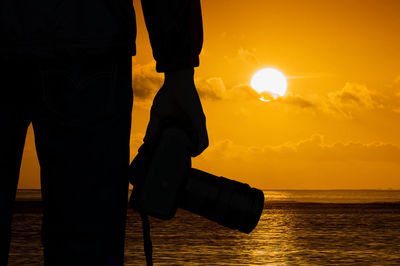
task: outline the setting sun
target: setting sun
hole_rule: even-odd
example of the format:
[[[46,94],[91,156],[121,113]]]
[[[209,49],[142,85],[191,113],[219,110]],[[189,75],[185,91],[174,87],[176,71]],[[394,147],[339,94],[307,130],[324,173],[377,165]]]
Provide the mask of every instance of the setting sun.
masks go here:
[[[284,96],[286,92],[287,88],[287,80],[283,73],[276,69],[272,68],[263,68],[259,70],[252,76],[250,84],[252,88],[260,94],[267,93],[271,95],[275,100],[279,96]],[[268,101],[263,95],[260,100]]]

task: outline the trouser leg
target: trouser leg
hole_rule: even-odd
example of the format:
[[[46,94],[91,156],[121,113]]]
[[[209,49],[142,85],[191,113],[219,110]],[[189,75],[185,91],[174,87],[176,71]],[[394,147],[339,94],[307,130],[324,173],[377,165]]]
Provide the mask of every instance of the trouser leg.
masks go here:
[[[0,265],[7,265],[11,234],[12,208],[15,197],[18,181],[23,150],[27,130],[29,123],[29,115],[27,111],[29,107],[27,91],[27,86],[33,89],[33,85],[26,82],[29,78],[29,72],[26,71],[26,65],[20,59],[12,58],[7,59],[3,57],[0,61],[3,70],[0,74],[0,79],[2,82],[0,89]]]
[[[118,56],[57,58],[44,62],[41,67],[43,79],[43,104],[38,116],[34,118],[33,123],[36,145],[41,171],[41,185],[44,208],[42,230],[42,241],[44,248],[45,265],[122,265],[124,258],[124,247],[128,189],[129,144],[133,95],[131,85],[131,55]]]

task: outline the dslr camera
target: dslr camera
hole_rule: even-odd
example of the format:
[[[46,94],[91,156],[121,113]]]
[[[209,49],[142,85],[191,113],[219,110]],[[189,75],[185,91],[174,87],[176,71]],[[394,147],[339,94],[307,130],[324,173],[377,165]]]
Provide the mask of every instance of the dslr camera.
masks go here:
[[[246,233],[250,233],[256,226],[260,218],[264,205],[264,195],[262,191],[246,184],[223,177],[219,177],[191,167],[190,145],[191,139],[185,130],[179,127],[170,125],[163,128],[153,140],[143,143],[139,149],[137,155],[132,162],[129,169],[130,179],[133,189],[129,202],[131,206],[142,214],[148,215],[165,220],[173,218],[178,208],[186,210],[204,217],[226,227]]]

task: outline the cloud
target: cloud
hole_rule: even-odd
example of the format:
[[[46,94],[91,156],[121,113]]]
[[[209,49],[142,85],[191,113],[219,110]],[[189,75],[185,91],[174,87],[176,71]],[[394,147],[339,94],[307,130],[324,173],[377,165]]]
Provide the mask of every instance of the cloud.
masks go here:
[[[250,86],[241,84],[235,86],[231,89],[227,90],[223,80],[221,77],[211,77],[203,78],[196,75],[194,77],[195,86],[201,98],[216,100],[233,99],[242,96],[247,96],[252,95],[252,97],[257,99],[260,97]],[[162,86],[164,79],[163,74],[155,72],[155,63],[154,61],[145,65],[137,64],[133,65],[132,84],[135,98],[142,101],[152,99],[156,93]]]
[[[328,112],[332,112],[336,113],[341,114],[347,117],[351,117],[355,111],[372,110],[380,107],[379,100],[379,95],[375,92],[370,90],[364,85],[353,83],[348,82],[342,89],[334,92],[329,93],[325,102],[325,108]]]
[[[386,105],[388,105],[388,99],[382,95],[374,91],[370,90],[364,85],[347,82],[342,89],[331,92],[325,95],[318,95],[314,94],[308,95],[299,95],[289,91],[285,96],[277,98],[274,102],[275,103],[285,104],[299,108],[311,110],[317,112],[329,114],[338,117],[349,119],[353,118],[358,113],[382,108]]]
[[[197,90],[201,98],[215,100],[257,100],[262,96],[252,89],[249,84],[244,83],[242,84],[238,84],[230,88],[226,88],[223,80],[221,77],[201,78],[195,77],[195,82]]]
[[[400,85],[400,75],[398,76],[394,79],[393,83],[397,85]]]
[[[280,97],[275,100],[279,103],[283,103],[295,106],[302,108],[309,108],[313,109],[318,108],[318,104],[309,99],[306,99],[306,98],[299,95],[296,95],[290,92],[288,92],[284,97]]]
[[[132,85],[135,99],[142,101],[146,100],[153,99],[155,94],[161,87],[163,83],[164,79],[163,74],[156,72],[155,67],[155,61],[153,61],[144,65],[138,64],[134,64],[132,68]]]
[[[278,145],[252,146],[240,145],[228,139],[211,143],[208,149],[202,154],[193,160],[193,167],[207,171],[216,175],[220,175],[253,185],[260,188],[282,189],[378,189],[391,187],[400,188],[398,176],[400,169],[400,145],[382,142],[363,143],[352,141],[345,142],[339,141],[331,144],[326,143],[323,136],[318,134],[296,142],[289,142]]]
[[[400,107],[396,108],[395,109],[394,107],[393,112],[398,113],[400,113]]]
[[[197,78],[195,76],[195,84],[200,97],[202,98],[206,98],[216,100],[221,100],[226,98],[226,89],[223,81],[222,78],[218,77],[213,77],[205,79]]]
[[[227,99],[234,100],[257,100],[262,96],[254,90],[249,84],[243,83],[242,84],[238,84],[234,86],[227,90]]]
[[[254,65],[259,64],[260,61],[254,53],[247,49],[241,47],[237,50],[236,55],[235,55],[231,57],[229,56],[224,56],[224,59],[229,63],[244,63]]]
[[[238,84],[230,88],[226,88],[222,77],[214,77],[206,79],[196,78],[196,84],[200,97],[215,100],[239,100],[243,101],[250,100],[254,100],[258,101],[261,97],[272,100],[268,104],[284,104],[298,108],[312,110],[312,111],[326,113],[349,119],[353,117],[355,113],[379,108],[383,108],[386,99],[381,95],[369,89],[364,85],[353,83],[346,83],[342,89],[329,93],[324,96],[314,94],[302,96],[289,91],[284,97],[279,97],[275,100],[267,93],[258,93],[247,83]]]
[[[247,101],[258,101],[262,97],[271,101],[267,104],[283,104],[304,110],[329,114],[339,117],[349,119],[354,118],[354,115],[361,112],[382,108],[387,100],[381,95],[368,89],[365,85],[347,82],[342,89],[331,92],[325,95],[318,95],[314,94],[308,95],[299,95],[289,91],[284,97],[279,97],[275,100],[267,93],[258,93],[247,83],[238,84],[230,88],[226,88],[222,77],[212,77],[206,79],[196,78],[196,84],[200,97],[205,99],[220,100]]]
[[[245,62],[249,62],[255,64],[259,63],[259,61],[255,54],[246,49],[240,48],[238,51],[237,57]]]
[[[135,157],[139,148],[143,143],[143,139],[145,134],[142,132],[137,132],[139,133],[134,133],[131,135],[130,142],[130,151],[131,161]]]
[[[211,144],[202,157],[213,160],[222,160],[226,159],[233,160],[237,159],[252,162],[259,161],[264,162],[293,160],[298,161],[314,161],[318,162],[327,161],[339,161],[343,162],[348,161],[381,162],[388,162],[400,164],[400,146],[395,144],[379,142],[370,143],[350,142],[338,142],[331,144],[324,143],[324,136],[316,134],[307,139],[296,142],[290,142],[274,146],[250,146],[250,147],[238,145],[227,139]]]
[[[391,92],[394,94],[389,96],[393,97],[393,103],[392,110],[396,113],[400,113],[400,75],[395,78],[390,87],[389,87]]]
[[[400,108],[392,103],[382,95],[369,89],[365,85],[347,82],[342,89],[328,93],[327,95],[301,95],[289,92],[284,96],[273,100],[267,92],[260,94],[255,91],[246,83],[238,84],[227,89],[222,77],[213,77],[203,78],[195,75],[195,84],[201,99],[218,100],[249,101],[254,100],[258,101],[262,97],[267,99],[271,98],[272,101],[265,104],[284,104],[305,110],[330,114],[339,117],[349,119],[353,118],[356,114],[362,112],[390,106],[392,111],[399,112]],[[137,64],[133,64],[133,80],[132,84],[135,98],[139,104],[148,104],[162,85],[164,79],[163,74],[155,72],[155,60],[145,65]],[[252,54],[246,50],[241,48],[238,53],[241,57],[246,57]]]
[[[292,76],[288,76],[287,78],[288,80],[303,79],[315,79],[319,78],[332,77],[333,75],[333,73],[310,73],[308,74]]]

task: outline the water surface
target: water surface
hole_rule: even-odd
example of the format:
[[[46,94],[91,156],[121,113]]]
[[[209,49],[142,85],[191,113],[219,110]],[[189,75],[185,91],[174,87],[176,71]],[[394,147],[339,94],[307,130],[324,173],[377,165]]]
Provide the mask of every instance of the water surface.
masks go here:
[[[304,265],[324,265],[328,264],[357,265],[400,265],[400,191],[391,190],[385,191],[376,190],[370,191],[303,191],[265,191],[266,203],[261,219],[256,229],[248,235],[228,229],[186,211],[179,211],[174,219],[169,221],[151,219],[152,237],[154,248],[154,261],[156,265]],[[40,199],[38,192],[28,191],[29,196],[19,193],[18,198],[25,201],[16,204],[13,226],[13,237],[10,258],[10,265],[42,265],[43,261],[41,252],[40,235],[41,211],[40,202],[29,202],[31,198]],[[127,265],[144,265],[142,234],[139,216],[130,209],[128,212],[125,260]]]

